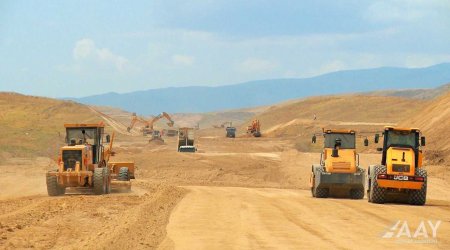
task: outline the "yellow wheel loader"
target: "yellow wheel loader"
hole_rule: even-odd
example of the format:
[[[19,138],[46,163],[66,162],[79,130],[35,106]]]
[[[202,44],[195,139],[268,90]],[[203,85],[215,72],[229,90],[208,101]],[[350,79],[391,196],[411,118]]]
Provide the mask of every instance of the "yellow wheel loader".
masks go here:
[[[117,182],[119,186],[130,186],[130,179],[134,179],[134,163],[130,162],[110,162],[109,159],[112,154],[112,146],[114,138],[104,134],[104,123],[98,124],[65,124],[66,132],[66,139],[67,145],[61,147],[58,162],[58,169],[47,172],[46,179],[48,195],[53,196],[61,195],[65,194],[66,188],[83,188],[92,190],[97,195],[110,193],[112,185]],[[109,143],[108,147],[104,146],[104,142]]]
[[[425,145],[425,137],[421,136],[420,130],[416,128],[400,128],[387,126],[384,130],[383,135],[383,148],[376,149],[382,152],[382,157],[381,164],[368,166],[368,187],[367,191],[368,201],[374,203],[382,203],[394,201],[405,202],[414,205],[423,205],[426,203],[427,185],[427,174],[426,170],[422,168],[422,151],[421,147]],[[375,134],[375,143],[378,143],[379,138],[379,134]]]
[[[318,198],[326,198],[330,196],[351,198],[354,199],[363,199],[364,195],[365,170],[359,167],[359,156],[356,152],[356,135],[354,130],[343,130],[323,129],[324,145],[319,164],[314,164],[311,169],[310,184],[312,196]],[[314,134],[312,141],[314,144],[316,141],[316,137]]]

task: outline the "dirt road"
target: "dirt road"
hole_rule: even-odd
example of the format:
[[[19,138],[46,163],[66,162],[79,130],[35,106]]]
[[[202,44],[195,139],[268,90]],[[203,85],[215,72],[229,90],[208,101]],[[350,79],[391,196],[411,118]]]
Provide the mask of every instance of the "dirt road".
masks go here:
[[[414,244],[414,249],[446,248],[450,247],[450,224],[450,201],[430,200],[427,207],[418,207],[403,205],[382,205],[368,204],[366,200],[326,199],[327,200],[311,198],[310,192],[303,190],[292,190],[265,188],[208,187],[185,187],[190,191],[178,205],[172,214],[167,230],[167,238],[160,247],[164,249],[174,247],[178,249],[358,249],[362,247],[377,249],[385,247],[392,248],[406,248],[408,244],[398,242],[394,239],[381,238],[381,235],[398,220],[407,220],[410,226],[415,229],[422,220],[442,221],[437,234],[438,244]]]
[[[73,194],[62,197],[47,197],[45,185],[45,172],[55,167],[53,161],[47,158],[25,159],[16,158],[0,164],[2,189],[0,193],[0,249],[30,248],[47,249],[155,249],[303,249],[338,248],[342,249],[361,248],[423,248],[450,249],[450,189],[448,185],[450,174],[445,166],[427,166],[430,178],[427,205],[422,207],[389,204],[381,205],[370,204],[365,200],[329,199],[312,199],[308,188],[308,182],[311,165],[319,160],[320,154],[294,150],[295,139],[277,138],[245,138],[227,139],[223,137],[205,136],[197,140],[199,151],[194,154],[175,152],[175,138],[165,138],[164,144],[150,144],[147,137],[119,134],[115,144],[115,160],[134,160],[137,166],[136,180],[132,182],[132,193],[118,193],[102,196]],[[392,239],[381,238],[382,234],[398,220],[407,222],[413,235],[422,220],[441,221],[437,234],[437,243],[426,244],[397,242],[398,238]],[[362,167],[380,160],[380,154],[360,154]],[[427,223],[426,228],[431,240],[431,230]]]

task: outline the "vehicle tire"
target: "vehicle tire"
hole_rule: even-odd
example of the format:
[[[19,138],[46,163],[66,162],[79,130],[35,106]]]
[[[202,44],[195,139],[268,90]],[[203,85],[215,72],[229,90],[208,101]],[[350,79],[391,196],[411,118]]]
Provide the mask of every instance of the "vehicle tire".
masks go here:
[[[111,184],[110,169],[108,167],[104,167],[104,173],[106,180],[106,189],[105,193],[107,194],[111,193]]]
[[[65,194],[65,187],[61,187],[58,183],[57,177],[47,174],[46,176],[46,180],[48,195],[51,196],[57,196]]]
[[[367,195],[368,202],[372,202],[370,194],[371,183],[372,181],[372,177],[371,173],[372,166],[369,166],[367,172],[367,191],[366,195]]]
[[[364,190],[363,188],[361,189],[351,189],[350,192],[350,198],[353,199],[363,199],[364,197]]]
[[[328,188],[324,188],[314,187],[314,197],[319,198],[325,198],[329,197],[329,190]],[[320,176],[324,171],[323,167],[319,167],[315,168],[316,173],[315,174],[316,176]]]
[[[416,175],[419,176],[424,177],[424,182],[421,189],[419,190],[411,190],[409,196],[408,203],[412,205],[423,205],[426,203],[427,185],[427,174],[426,170],[420,168],[416,170]]]
[[[372,175],[373,179],[371,180],[370,195],[370,202],[375,203],[381,204],[385,203],[386,197],[386,189],[378,186],[377,178],[378,174],[386,173],[386,166],[379,165],[375,166],[374,166]]]
[[[329,189],[327,188],[315,188],[315,197],[318,198],[325,198],[329,197]]]
[[[312,197],[315,197],[315,189],[314,191],[315,183],[315,170],[314,166],[312,166],[312,170],[310,178],[311,178],[310,181],[311,183],[310,184],[312,185],[311,190]]]
[[[94,171],[94,177],[93,181],[94,186],[93,188],[94,194],[99,195],[105,194],[107,192],[107,188],[106,171],[105,172],[104,168],[95,168]]]
[[[129,175],[129,171],[128,167],[122,167],[119,169],[118,180],[121,181],[128,181],[130,180]]]

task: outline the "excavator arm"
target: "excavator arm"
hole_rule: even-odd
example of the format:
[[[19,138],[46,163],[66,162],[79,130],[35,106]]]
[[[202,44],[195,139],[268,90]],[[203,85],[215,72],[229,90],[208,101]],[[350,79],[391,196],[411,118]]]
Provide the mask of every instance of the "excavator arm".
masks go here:
[[[127,127],[127,131],[130,132],[137,123],[142,123],[147,127],[151,126],[150,125],[150,123],[141,118],[136,115],[136,113],[133,113],[131,122],[129,126]]]
[[[169,115],[169,113],[168,115],[165,111],[164,113],[163,111],[162,116],[165,117],[168,121],[167,125],[170,127],[173,127],[174,123],[174,122]]]
[[[149,126],[152,131],[153,129],[153,125],[158,121],[163,118],[166,118],[168,121],[167,125],[170,127],[173,127],[174,123],[174,122],[168,114],[169,113],[163,112],[162,113],[156,116],[149,122]]]

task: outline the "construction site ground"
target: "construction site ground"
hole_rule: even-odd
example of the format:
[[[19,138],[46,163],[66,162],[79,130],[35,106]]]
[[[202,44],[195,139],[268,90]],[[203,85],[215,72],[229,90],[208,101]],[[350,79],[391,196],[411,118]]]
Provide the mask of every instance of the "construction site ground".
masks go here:
[[[84,191],[69,191],[67,195],[60,197],[47,197],[44,172],[55,167],[54,160],[47,158],[11,158],[0,166],[0,181],[2,188],[0,195],[0,248],[111,249],[310,249],[336,248],[340,249],[381,248],[402,249],[412,246],[413,242],[403,242],[396,238],[382,238],[383,234],[398,221],[407,221],[412,235],[422,220],[441,221],[435,241],[427,244],[413,244],[414,249],[450,249],[450,175],[446,166],[426,166],[429,172],[428,197],[426,206],[414,206],[398,204],[371,204],[365,200],[354,200],[334,198],[322,199],[312,198],[308,184],[311,165],[319,161],[320,154],[296,151],[290,138],[246,138],[227,139],[223,136],[201,136],[197,139],[198,153],[176,153],[176,138],[166,138],[164,143],[148,143],[148,137],[119,134],[115,147],[116,155],[113,160],[134,160],[137,166],[136,179],[132,183],[132,192],[117,191],[109,195],[96,196]],[[366,166],[380,161],[380,154],[361,154],[361,165]],[[427,228],[431,240],[431,229]]]

